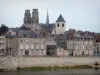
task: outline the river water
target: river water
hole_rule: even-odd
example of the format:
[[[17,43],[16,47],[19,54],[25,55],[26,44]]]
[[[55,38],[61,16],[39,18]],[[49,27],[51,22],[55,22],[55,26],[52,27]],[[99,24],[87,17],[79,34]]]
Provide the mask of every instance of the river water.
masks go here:
[[[100,69],[97,70],[93,69],[73,69],[71,70],[63,70],[49,71],[21,71],[13,72],[15,71],[11,72],[0,72],[0,75],[100,75]]]

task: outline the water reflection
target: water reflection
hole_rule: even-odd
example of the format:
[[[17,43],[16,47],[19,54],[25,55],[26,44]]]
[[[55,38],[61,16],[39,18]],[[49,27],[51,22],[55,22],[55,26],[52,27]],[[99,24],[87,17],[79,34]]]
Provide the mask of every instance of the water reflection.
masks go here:
[[[49,71],[21,71],[13,72],[15,71],[11,72],[0,72],[0,75],[100,75],[100,69],[79,69],[73,70],[75,69],[71,70],[63,70]]]
[[[99,68],[94,68],[96,72],[97,70],[98,72]]]

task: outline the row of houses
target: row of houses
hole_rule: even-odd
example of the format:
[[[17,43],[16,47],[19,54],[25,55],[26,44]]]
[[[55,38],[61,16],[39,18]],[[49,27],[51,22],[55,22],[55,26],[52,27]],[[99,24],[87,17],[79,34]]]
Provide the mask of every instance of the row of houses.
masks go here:
[[[69,31],[67,31],[63,34],[55,35],[51,35],[50,33],[40,32],[42,33],[37,32],[33,32],[27,29],[21,28],[9,28],[9,29],[5,34],[1,34],[0,37],[0,55],[5,55],[22,56],[48,56],[46,55],[53,56],[89,56],[100,55],[100,37],[99,37],[100,35],[98,34],[86,31],[85,32],[81,31],[76,31],[73,29],[69,29]],[[45,34],[46,36],[43,35]]]

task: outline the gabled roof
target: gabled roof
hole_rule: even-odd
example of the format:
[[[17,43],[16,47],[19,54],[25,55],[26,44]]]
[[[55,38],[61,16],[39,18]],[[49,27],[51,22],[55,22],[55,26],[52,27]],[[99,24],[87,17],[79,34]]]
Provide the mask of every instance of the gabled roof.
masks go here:
[[[61,13],[56,22],[66,22],[62,16]]]

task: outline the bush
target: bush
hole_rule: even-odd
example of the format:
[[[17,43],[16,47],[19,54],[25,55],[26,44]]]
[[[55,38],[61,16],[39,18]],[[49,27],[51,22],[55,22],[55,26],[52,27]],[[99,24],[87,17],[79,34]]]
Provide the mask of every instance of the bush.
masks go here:
[[[94,65],[98,66],[99,65],[98,62],[97,63],[96,61]]]

